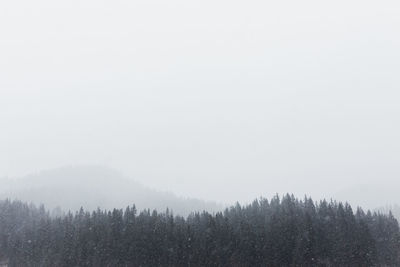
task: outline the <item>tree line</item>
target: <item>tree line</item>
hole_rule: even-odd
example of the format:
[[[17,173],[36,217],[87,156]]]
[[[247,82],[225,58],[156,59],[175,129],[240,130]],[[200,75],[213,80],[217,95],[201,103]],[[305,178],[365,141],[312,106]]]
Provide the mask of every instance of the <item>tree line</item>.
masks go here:
[[[260,199],[244,206],[237,204],[221,212],[211,214],[207,212],[193,213],[187,217],[175,216],[168,209],[164,212],[145,210],[138,212],[134,205],[125,209],[86,211],[82,210],[54,218],[44,208],[18,201],[0,200],[0,262],[4,262],[11,266],[400,266],[400,234],[398,222],[391,213],[387,214],[364,212],[360,207],[354,211],[349,204],[323,200],[315,203],[311,198],[298,199],[291,195],[286,195],[282,197],[276,196],[270,200]]]

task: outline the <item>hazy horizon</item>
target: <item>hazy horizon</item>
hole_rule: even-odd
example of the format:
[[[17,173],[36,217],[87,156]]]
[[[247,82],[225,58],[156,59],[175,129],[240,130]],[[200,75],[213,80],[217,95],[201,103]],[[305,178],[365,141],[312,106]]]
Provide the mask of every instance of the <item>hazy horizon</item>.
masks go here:
[[[375,195],[364,201],[384,205],[400,201],[392,193],[399,185],[400,119],[400,36],[400,4],[395,1],[338,1],[330,3],[315,1],[264,2],[216,1],[189,2],[183,1],[78,1],[58,2],[46,0],[32,1],[4,1],[0,6],[0,177],[18,177],[39,171],[71,165],[91,164],[109,166],[147,186],[179,195],[226,203],[251,200],[257,197],[289,192],[301,197],[306,194],[316,199],[340,196],[342,201],[362,193],[362,188],[380,188]]]

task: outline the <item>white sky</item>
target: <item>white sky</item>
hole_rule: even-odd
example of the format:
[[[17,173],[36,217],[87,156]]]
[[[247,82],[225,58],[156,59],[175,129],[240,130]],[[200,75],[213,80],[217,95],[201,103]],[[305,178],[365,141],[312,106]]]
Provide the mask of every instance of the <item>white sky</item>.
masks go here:
[[[184,195],[220,201],[249,200],[261,195],[269,196],[275,192],[307,193],[318,198],[362,184],[382,183],[391,188],[399,186],[400,161],[400,3],[396,1],[220,1],[95,1],[5,0],[0,2],[0,176],[18,176],[44,169],[73,164],[104,164],[118,169],[146,185]]]

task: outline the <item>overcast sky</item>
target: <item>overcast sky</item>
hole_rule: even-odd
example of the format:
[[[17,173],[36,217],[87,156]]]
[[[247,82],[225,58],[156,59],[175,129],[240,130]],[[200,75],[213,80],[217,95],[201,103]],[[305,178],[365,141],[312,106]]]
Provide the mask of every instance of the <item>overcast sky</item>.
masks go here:
[[[307,193],[317,197],[324,196],[363,184],[382,182],[389,187],[399,186],[400,162],[400,3],[396,1],[180,1],[102,1],[6,0],[0,2],[0,176],[19,176],[45,169],[74,164],[100,164],[110,166],[147,185],[162,190],[169,190],[181,195],[220,201],[249,200],[261,195],[269,196],[275,192]]]

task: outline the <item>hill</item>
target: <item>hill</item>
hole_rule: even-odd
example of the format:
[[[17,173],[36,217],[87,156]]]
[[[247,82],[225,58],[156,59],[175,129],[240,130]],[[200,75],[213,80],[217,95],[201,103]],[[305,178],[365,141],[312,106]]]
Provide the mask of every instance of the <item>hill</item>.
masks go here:
[[[1,182],[0,198],[7,198],[16,199],[37,204],[43,204],[50,210],[54,210],[58,208],[75,211],[82,207],[87,210],[103,209],[122,208],[134,203],[139,210],[144,209],[149,209],[164,210],[167,208],[171,209],[174,213],[181,215],[186,215],[193,211],[201,211],[206,210],[210,212],[221,210],[223,207],[215,203],[191,198],[182,198],[167,192],[159,192],[146,187],[139,183],[124,176],[116,170],[110,168],[99,166],[73,166],[43,171],[20,178],[10,179],[2,179]]]

